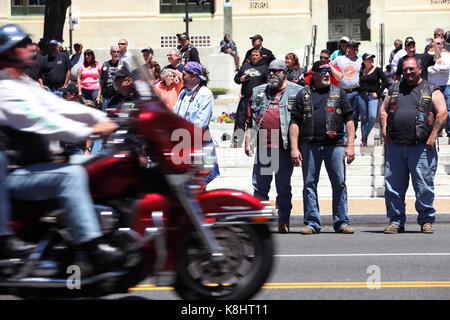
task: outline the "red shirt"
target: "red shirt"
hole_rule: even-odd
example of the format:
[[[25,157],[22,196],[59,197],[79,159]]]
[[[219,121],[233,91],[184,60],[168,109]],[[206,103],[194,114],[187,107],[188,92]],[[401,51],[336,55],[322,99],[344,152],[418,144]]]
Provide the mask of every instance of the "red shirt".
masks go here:
[[[307,72],[309,75],[305,77],[304,76],[304,80],[309,84],[312,77],[312,74],[309,73],[312,73],[312,69],[311,69]],[[335,85],[338,85],[339,81],[336,80],[332,72],[330,75],[330,82]],[[336,70],[340,72],[341,71],[339,66],[333,65],[332,65]]]
[[[258,135],[259,137],[259,147],[265,146],[269,148],[278,148],[280,145],[281,137],[281,133],[279,105],[282,95],[286,88],[284,88],[271,97],[269,106],[266,111],[261,124]],[[248,120],[252,119],[251,118],[251,107],[250,107],[253,97],[249,100],[248,113]],[[276,134],[274,133],[277,132],[278,137],[274,136],[272,142],[272,133]]]

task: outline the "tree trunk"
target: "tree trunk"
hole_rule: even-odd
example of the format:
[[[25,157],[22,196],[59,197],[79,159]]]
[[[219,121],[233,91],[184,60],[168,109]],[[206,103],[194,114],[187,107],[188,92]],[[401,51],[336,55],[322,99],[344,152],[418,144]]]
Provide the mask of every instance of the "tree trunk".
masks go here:
[[[54,39],[62,43],[63,41],[63,33],[66,15],[67,8],[71,5],[71,0],[47,0],[45,7],[44,34],[39,43],[40,48],[44,51],[44,54],[48,54],[49,49],[48,46],[49,41]]]

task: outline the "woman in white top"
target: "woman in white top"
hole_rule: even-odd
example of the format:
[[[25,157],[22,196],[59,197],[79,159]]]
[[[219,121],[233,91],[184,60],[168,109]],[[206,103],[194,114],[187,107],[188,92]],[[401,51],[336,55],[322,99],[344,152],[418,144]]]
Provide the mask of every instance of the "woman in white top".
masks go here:
[[[445,41],[441,38],[437,38],[433,40],[439,50],[441,54],[441,58],[438,59],[433,66],[428,67],[428,81],[434,84],[439,86],[445,97],[447,106],[447,109],[450,113],[450,52],[448,52],[444,49]],[[448,116],[445,129],[448,137],[450,138],[450,118]]]

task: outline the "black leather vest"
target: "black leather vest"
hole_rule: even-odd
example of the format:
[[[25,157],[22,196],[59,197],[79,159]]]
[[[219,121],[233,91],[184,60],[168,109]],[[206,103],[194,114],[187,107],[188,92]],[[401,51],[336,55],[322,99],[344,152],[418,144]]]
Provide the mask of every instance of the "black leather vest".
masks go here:
[[[331,83],[329,95],[326,105],[326,133],[329,139],[337,139],[342,137],[345,135],[344,128],[344,122],[342,116],[342,110],[340,106],[341,99],[339,87],[332,84]],[[300,137],[303,142],[310,142],[314,136],[314,107],[312,103],[311,92],[309,87],[305,87],[300,93],[302,98],[303,106],[303,122],[300,130]]]
[[[413,144],[425,143],[430,135],[432,130],[435,119],[435,115],[432,100],[432,93],[437,87],[426,80],[421,80],[425,82],[421,92],[419,104],[416,108],[415,136],[411,136],[411,140],[407,143]],[[402,107],[399,103],[399,99],[400,81],[394,84],[392,95],[391,95],[388,107],[387,132],[394,142],[396,138],[391,135],[392,124],[397,112],[398,108]]]

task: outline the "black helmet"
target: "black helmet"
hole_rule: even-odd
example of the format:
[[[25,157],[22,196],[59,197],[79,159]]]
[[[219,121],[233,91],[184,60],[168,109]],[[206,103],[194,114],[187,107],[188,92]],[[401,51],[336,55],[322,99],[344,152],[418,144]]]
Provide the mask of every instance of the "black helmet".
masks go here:
[[[13,24],[9,24],[1,27],[0,28],[0,54],[1,54],[8,50],[12,48],[23,40],[27,38],[29,38],[29,34],[25,33],[18,25]]]

